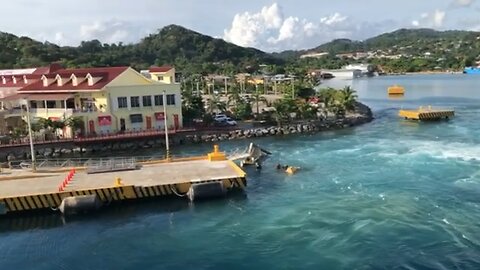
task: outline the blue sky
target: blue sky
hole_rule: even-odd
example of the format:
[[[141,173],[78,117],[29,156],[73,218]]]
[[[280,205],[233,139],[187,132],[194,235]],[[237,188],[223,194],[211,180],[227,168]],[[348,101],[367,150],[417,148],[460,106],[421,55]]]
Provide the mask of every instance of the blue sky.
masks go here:
[[[255,47],[267,51],[279,51],[287,49],[300,49],[314,47],[336,38],[364,39],[382,33],[402,28],[428,27],[441,30],[452,29],[480,30],[480,0],[338,0],[334,1],[318,0],[251,0],[247,1],[219,0],[86,0],[79,1],[63,0],[17,0],[2,3],[2,15],[0,19],[0,30],[18,35],[26,35],[42,41],[46,40],[63,45],[77,45],[81,40],[98,39],[104,42],[134,42],[168,24],[178,24],[212,36],[223,38],[238,45]]]

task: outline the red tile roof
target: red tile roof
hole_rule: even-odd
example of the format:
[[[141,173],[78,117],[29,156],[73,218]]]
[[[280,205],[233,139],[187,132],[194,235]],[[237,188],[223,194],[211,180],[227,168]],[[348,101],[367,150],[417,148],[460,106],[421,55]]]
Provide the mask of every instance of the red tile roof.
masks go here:
[[[41,76],[55,70],[62,69],[61,65],[57,64],[51,64],[50,66],[37,68],[27,69],[21,69],[5,70],[12,72],[18,72],[13,75],[11,74],[6,74],[0,75],[0,89],[5,88],[21,88],[38,80],[40,80]],[[25,75],[27,82],[26,84],[24,80]],[[14,76],[16,80],[16,83],[14,83]],[[5,77],[5,85],[3,82]],[[33,72],[29,71],[33,69]]]
[[[172,69],[174,68],[171,66],[163,66],[159,67],[155,66],[153,66],[149,68],[149,72],[167,72]]]
[[[81,81],[79,85],[73,87],[72,80],[64,80],[64,84],[60,86],[55,82],[51,82],[48,86],[44,86],[43,82],[41,79],[18,90],[19,93],[30,93],[53,92],[73,92],[83,90],[100,90],[130,67],[103,67],[101,68],[66,69],[62,69],[43,75],[50,79],[54,79],[58,75],[62,78],[70,78],[73,74],[79,78],[85,78],[89,74],[95,78],[101,78],[94,85],[88,86],[88,80]]]

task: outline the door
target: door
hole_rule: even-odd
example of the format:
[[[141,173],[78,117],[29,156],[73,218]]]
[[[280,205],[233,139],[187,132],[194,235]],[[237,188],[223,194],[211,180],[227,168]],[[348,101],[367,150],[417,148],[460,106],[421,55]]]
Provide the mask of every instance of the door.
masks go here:
[[[146,129],[148,130],[152,129],[152,118],[150,116],[146,116]]]
[[[180,125],[179,127],[179,116],[176,114],[174,114],[174,126],[175,130],[179,129]]]
[[[94,120],[89,120],[89,133],[91,134],[95,134],[95,124]]]
[[[126,129],[125,119],[123,118],[121,118],[120,121],[120,131],[125,131]]]

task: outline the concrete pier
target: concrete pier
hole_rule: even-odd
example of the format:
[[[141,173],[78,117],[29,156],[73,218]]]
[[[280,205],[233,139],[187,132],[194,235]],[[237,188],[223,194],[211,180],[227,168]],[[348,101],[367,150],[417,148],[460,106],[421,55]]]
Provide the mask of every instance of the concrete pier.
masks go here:
[[[401,110],[399,111],[399,115],[400,117],[404,117],[405,119],[416,120],[422,120],[424,121],[433,120],[448,119],[454,116],[454,110],[452,109],[437,109],[430,107],[432,106],[424,107],[422,106],[418,108],[420,109],[414,110]]]
[[[85,195],[96,195],[102,202],[107,203],[114,201],[132,200],[151,197],[175,196],[184,197],[192,185],[200,183],[221,182],[226,190],[238,189],[243,190],[246,185],[246,173],[233,162],[226,159],[224,154],[220,152],[215,147],[215,151],[204,157],[197,157],[180,161],[167,161],[151,162],[151,164],[139,164],[138,169],[123,171],[116,171],[92,174],[88,174],[86,168],[78,168],[65,186],[64,182],[70,172],[66,171],[43,173],[27,173],[22,171],[8,175],[0,176],[0,210],[0,214],[40,209],[57,208],[64,198]]]

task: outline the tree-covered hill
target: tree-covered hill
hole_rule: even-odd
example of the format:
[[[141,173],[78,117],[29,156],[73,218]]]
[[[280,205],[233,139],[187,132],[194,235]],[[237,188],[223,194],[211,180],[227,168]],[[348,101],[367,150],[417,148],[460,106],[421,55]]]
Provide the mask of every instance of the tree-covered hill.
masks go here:
[[[210,72],[218,70],[231,71],[257,65],[262,63],[273,64],[281,64],[282,61],[266,53],[256,49],[242,47],[192,31],[177,25],[170,25],[161,29],[158,33],[152,34],[135,44],[102,44],[99,40],[83,41],[78,47],[58,46],[48,42],[42,43],[26,37],[19,37],[6,33],[0,33],[0,68],[14,68],[39,66],[58,61],[69,67],[98,66],[109,66],[130,65],[139,69],[148,67],[152,65],[161,65],[165,64],[176,65],[180,69],[192,72]]]
[[[305,70],[309,68],[339,68],[346,64],[359,61],[375,64],[390,72],[417,71],[440,69],[459,70],[465,66],[474,64],[480,54],[480,32],[460,31],[437,31],[430,29],[401,29],[362,41],[354,41],[347,39],[337,39],[310,50],[300,51],[287,51],[269,54],[253,48],[245,48],[175,25],[169,25],[134,44],[102,44],[99,40],[83,41],[78,47],[60,46],[47,42],[43,43],[28,38],[0,32],[0,69],[40,66],[55,62],[59,62],[68,67],[105,66],[119,66],[128,65],[138,69],[146,68],[152,65],[174,65],[186,74],[218,72],[228,74],[239,72],[253,72],[261,64],[268,64],[271,70],[278,70],[278,67],[294,67],[286,70]],[[351,59],[336,55],[355,52],[370,53],[363,59]],[[324,52],[330,53],[319,59],[299,59],[301,54]]]
[[[386,33],[363,41],[354,41],[346,39],[339,39],[321,45],[303,53],[313,53],[326,52],[330,54],[330,58],[337,56],[337,60],[330,59],[330,63],[334,66],[339,67],[347,62],[367,62],[383,67],[388,72],[408,72],[438,70],[460,70],[466,66],[474,65],[477,60],[480,60],[480,32],[464,31],[437,31],[430,29],[401,29],[390,33]],[[362,59],[345,59],[345,57],[338,57],[338,55],[352,53],[356,53],[361,52],[369,54]],[[317,60],[309,60],[310,64],[320,63],[327,62],[323,59]]]

